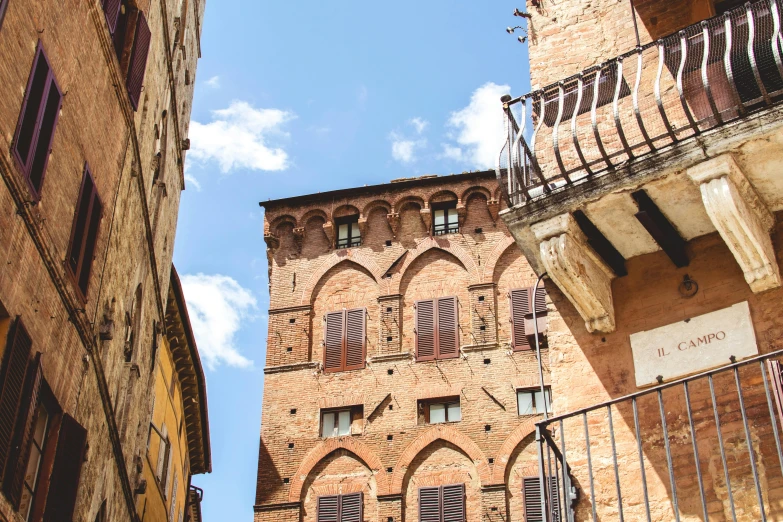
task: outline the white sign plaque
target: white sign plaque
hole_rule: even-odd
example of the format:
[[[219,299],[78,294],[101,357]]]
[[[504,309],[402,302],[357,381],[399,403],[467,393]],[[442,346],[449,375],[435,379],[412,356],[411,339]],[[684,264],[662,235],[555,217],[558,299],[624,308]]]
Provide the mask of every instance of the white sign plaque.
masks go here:
[[[727,308],[690,319],[651,330],[632,334],[630,338],[634,362],[637,388],[655,384],[659,375],[666,381],[724,365],[730,363],[730,357],[735,356],[739,360],[759,354],[747,300]]]

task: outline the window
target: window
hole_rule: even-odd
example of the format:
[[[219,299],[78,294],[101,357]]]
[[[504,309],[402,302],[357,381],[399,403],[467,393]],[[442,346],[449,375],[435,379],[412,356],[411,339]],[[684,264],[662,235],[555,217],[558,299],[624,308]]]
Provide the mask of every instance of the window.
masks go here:
[[[366,308],[344,310],[326,314],[326,323],[324,339],[324,371],[333,372],[361,369],[365,367],[366,334],[365,329]]]
[[[444,297],[435,299],[416,301],[415,309],[416,361],[425,361],[439,359],[456,358],[459,354],[459,335],[458,312],[457,308],[458,302],[456,297]]]
[[[126,80],[130,100],[134,110],[137,110],[139,102],[146,71],[147,60],[151,41],[151,32],[145,17],[144,13],[140,13],[137,21],[129,68]]]
[[[543,395],[540,388],[536,389],[518,390],[517,393],[518,411],[519,415],[527,415],[540,414],[544,413],[544,408],[548,414],[552,412],[551,405],[551,388],[545,387]]]
[[[465,488],[464,484],[449,485],[419,488],[419,522],[464,522],[466,519],[465,500]]]
[[[45,173],[49,158],[54,134],[62,103],[62,96],[41,43],[39,41],[24,99],[13,143],[13,154],[36,199],[40,197]]]
[[[550,487],[550,493],[549,498],[553,506],[558,506],[558,509],[553,509],[553,516],[550,518],[544,517],[542,510],[540,479],[538,476],[523,477],[523,495],[525,522],[560,522],[561,520],[559,507],[560,503],[559,497],[560,491],[555,477],[549,477]]]
[[[32,502],[35,496],[38,485],[38,481],[44,449],[44,445],[49,428],[50,417],[49,413],[44,405],[40,404],[35,413],[35,421],[29,456],[27,462],[26,471],[24,476],[22,493],[19,511],[26,520],[30,520],[30,516],[32,511]]]
[[[317,506],[317,522],[362,522],[363,518],[363,492],[358,492],[349,494],[318,497]]]
[[[456,207],[456,201],[433,205],[433,235],[441,235],[455,233],[459,232],[458,214]]]
[[[361,236],[358,224],[359,215],[353,215],[340,218],[335,220],[337,227],[337,248],[344,248],[357,247],[361,245]]]
[[[360,423],[363,418],[363,406],[335,410],[326,410],[321,412],[321,437],[325,438],[343,436],[360,433]]]
[[[90,275],[102,212],[102,205],[89,168],[86,164],[76,208],[67,257],[67,267],[83,299],[86,299]]]
[[[509,291],[512,346],[515,351],[524,350],[530,350],[534,348],[535,330],[533,320],[533,288],[524,288]],[[546,338],[547,322],[546,291],[540,286],[536,296],[535,311],[540,343],[544,345]]]
[[[133,0],[121,0],[117,21],[112,32],[115,51],[119,61],[121,71],[125,74],[127,88],[133,109],[137,111],[144,79],[151,40],[151,32],[144,13],[139,10]],[[107,22],[111,6],[106,6],[116,0],[104,0],[104,10],[107,14]]]
[[[435,400],[425,400],[419,401],[418,408],[419,416],[419,424],[437,424],[451,422],[457,422],[461,420],[461,410],[459,397],[453,397],[449,398],[443,398]]]
[[[110,34],[113,36],[116,30],[121,9],[121,0],[102,0],[102,5],[105,15]]]
[[[169,518],[168,520],[173,522],[176,510],[179,482],[179,478],[177,475],[176,470],[174,474],[173,488],[172,488],[170,505]]]

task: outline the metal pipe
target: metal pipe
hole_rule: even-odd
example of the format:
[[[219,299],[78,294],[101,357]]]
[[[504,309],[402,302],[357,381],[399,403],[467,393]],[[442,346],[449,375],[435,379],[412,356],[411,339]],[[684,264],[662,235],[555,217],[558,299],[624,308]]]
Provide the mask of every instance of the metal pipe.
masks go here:
[[[737,521],[729,472],[727,465],[725,450],[723,440],[717,403],[715,395],[713,377],[712,375],[708,375],[708,379],[712,404],[721,459],[731,512],[732,516],[732,520]]]
[[[583,421],[586,445],[586,451],[588,470],[588,475],[590,483],[591,506],[592,510],[592,518],[593,522],[597,522],[596,500],[595,496],[594,483],[592,468],[591,451],[590,447],[589,430],[587,418],[587,414],[583,413]]]
[[[734,377],[738,395],[739,403],[746,439],[754,484],[759,504],[760,513],[762,522],[766,521],[766,516],[762,491],[759,479],[753,446],[741,387],[741,382],[739,373],[739,369],[735,366],[734,371]]]
[[[630,0],[630,4],[634,26],[635,33],[637,45],[637,47],[641,47],[640,35],[635,11],[634,0]]]
[[[700,497],[704,518],[705,521],[709,520],[702,475],[700,467],[700,460],[692,411],[689,391],[688,382],[683,383],[684,391],[684,395],[691,436],[698,482]]]
[[[547,272],[543,272],[538,278],[535,286],[534,287],[532,299],[533,307],[534,340],[536,348],[536,355],[538,362],[538,367],[541,393],[544,401],[544,420],[548,420],[548,403],[545,388],[543,372],[540,349],[539,334],[537,322],[536,311],[537,292],[538,292],[541,281],[547,274]]]

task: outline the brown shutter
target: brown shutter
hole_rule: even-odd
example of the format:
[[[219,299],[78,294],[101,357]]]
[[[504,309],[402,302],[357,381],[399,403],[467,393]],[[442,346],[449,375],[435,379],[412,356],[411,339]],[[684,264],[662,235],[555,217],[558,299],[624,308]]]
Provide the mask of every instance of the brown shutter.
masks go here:
[[[456,297],[446,297],[437,299],[437,355],[439,359],[454,358],[459,356],[459,339],[458,308],[458,301]]]
[[[344,313],[341,311],[326,314],[326,325],[324,339],[324,371],[329,372],[335,372],[343,370]]]
[[[81,471],[87,439],[87,431],[69,415],[65,413],[60,427],[57,446],[43,518],[44,522],[52,522],[71,521],[75,507]]]
[[[442,502],[443,522],[465,522],[465,488],[464,484],[459,484],[455,485],[442,486]]]
[[[423,361],[434,360],[436,356],[435,306],[435,300],[423,300],[415,302],[415,328],[416,350],[416,361]]]
[[[540,482],[539,477],[523,477],[523,492],[524,510],[525,522],[545,522],[542,511],[540,489]]]
[[[421,487],[419,490],[419,522],[441,522],[441,487]]]
[[[547,322],[546,291],[543,287],[539,287],[536,293],[533,286],[528,290],[529,296],[528,310],[530,310],[526,316],[526,323],[525,328],[527,333],[529,345],[534,343],[534,339],[536,328],[533,322],[533,297],[535,292],[535,308],[537,328],[540,342],[542,337],[547,333]]]
[[[783,426],[783,374],[781,371],[781,366],[779,361],[775,360],[768,360],[766,362],[772,390],[777,408],[778,419]],[[771,422],[775,422],[773,418]]]
[[[86,298],[100,222],[102,217],[102,205],[92,176],[88,165],[85,165],[83,177],[76,208],[67,255],[67,265],[83,298]]]
[[[16,423],[14,439],[11,448],[8,462],[5,472],[4,488],[15,509],[19,509],[24,478],[28,460],[35,421],[35,415],[39,400],[39,394],[42,381],[41,355],[39,352],[31,365],[29,365],[23,394]]]
[[[35,192],[36,196],[40,196],[42,189],[45,173],[51,152],[54,134],[62,104],[62,96],[51,71],[47,80],[47,89],[34,149],[30,170],[28,175],[30,184]]]
[[[317,522],[339,522],[339,496],[323,496],[318,498],[317,507]]]
[[[144,13],[139,12],[129,70],[127,77],[127,86],[132,106],[137,111],[145,75],[148,55],[151,41],[151,32]]]
[[[362,522],[363,518],[363,495],[360,491],[356,493],[343,495],[340,496],[340,517],[339,522]]]
[[[14,322],[7,339],[6,350],[2,368],[0,370],[0,481],[5,475],[6,467],[14,468],[14,463],[8,463],[10,449],[22,398],[32,344],[32,341],[19,317]]]
[[[512,346],[514,350],[530,350],[530,345],[526,333],[525,317],[530,311],[530,305],[529,288],[510,290],[510,310],[512,337]]]
[[[365,367],[365,337],[366,339],[365,325],[366,309],[362,308],[345,311],[345,327],[344,331],[345,335],[345,361],[344,370],[350,370],[361,369]]]

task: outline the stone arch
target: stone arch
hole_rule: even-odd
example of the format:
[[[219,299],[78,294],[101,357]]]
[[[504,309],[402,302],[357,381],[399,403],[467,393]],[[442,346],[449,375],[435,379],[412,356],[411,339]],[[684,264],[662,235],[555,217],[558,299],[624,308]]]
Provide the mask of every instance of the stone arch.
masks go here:
[[[487,201],[492,200],[492,195],[489,189],[485,187],[481,186],[474,186],[465,190],[460,197],[460,201],[466,204],[469,199],[477,194],[483,194]]]
[[[353,454],[373,472],[378,489],[378,494],[386,494],[389,487],[388,476],[378,456],[367,446],[355,438],[348,436],[326,439],[309,451],[301,463],[296,473],[291,479],[291,483],[289,491],[289,502],[299,502],[302,495],[303,486],[312,469],[321,461],[335,451],[343,449]]]
[[[423,433],[407,446],[396,463],[389,485],[389,494],[402,494],[402,487],[408,467],[418,454],[435,441],[440,440],[446,441],[458,448],[472,460],[479,474],[480,481],[482,486],[490,484],[492,479],[489,464],[482,450],[467,436],[451,426],[443,425],[436,425]]]
[[[395,212],[398,213],[406,206],[409,204],[413,204],[417,205],[420,209],[425,207],[424,201],[421,197],[415,196],[407,196],[395,201],[393,207]]]
[[[299,304],[306,305],[311,303],[313,292],[319,282],[331,268],[342,262],[353,262],[368,271],[379,286],[379,290],[383,296],[384,287],[383,278],[384,271],[376,264],[374,260],[360,251],[353,249],[348,249],[331,253],[312,274],[304,286]]]
[[[480,279],[478,266],[469,252],[468,252],[458,244],[445,238],[436,238],[430,237],[419,243],[415,249],[408,251],[408,254],[399,270],[400,277],[396,277],[391,280],[389,294],[396,294],[400,292],[400,285],[405,276],[405,272],[416,259],[431,249],[439,249],[449,253],[458,259],[468,273],[471,284],[479,283]]]
[[[495,269],[499,260],[508,249],[516,245],[514,238],[511,236],[506,236],[494,247],[487,258],[482,271],[481,280],[482,283],[488,283],[493,282]]]
[[[367,218],[370,214],[370,213],[379,208],[383,208],[387,214],[391,213],[391,206],[389,202],[384,200],[374,200],[364,206],[361,213],[361,217]]]
[[[514,451],[523,440],[531,434],[535,432],[536,419],[528,419],[514,429],[504,441],[497,455],[493,468],[491,482],[493,484],[499,484],[504,483],[509,462]]]
[[[440,190],[428,196],[428,203],[431,208],[433,203],[439,202],[452,201],[452,200],[457,201],[459,200],[457,194],[452,191],[448,190]]]

